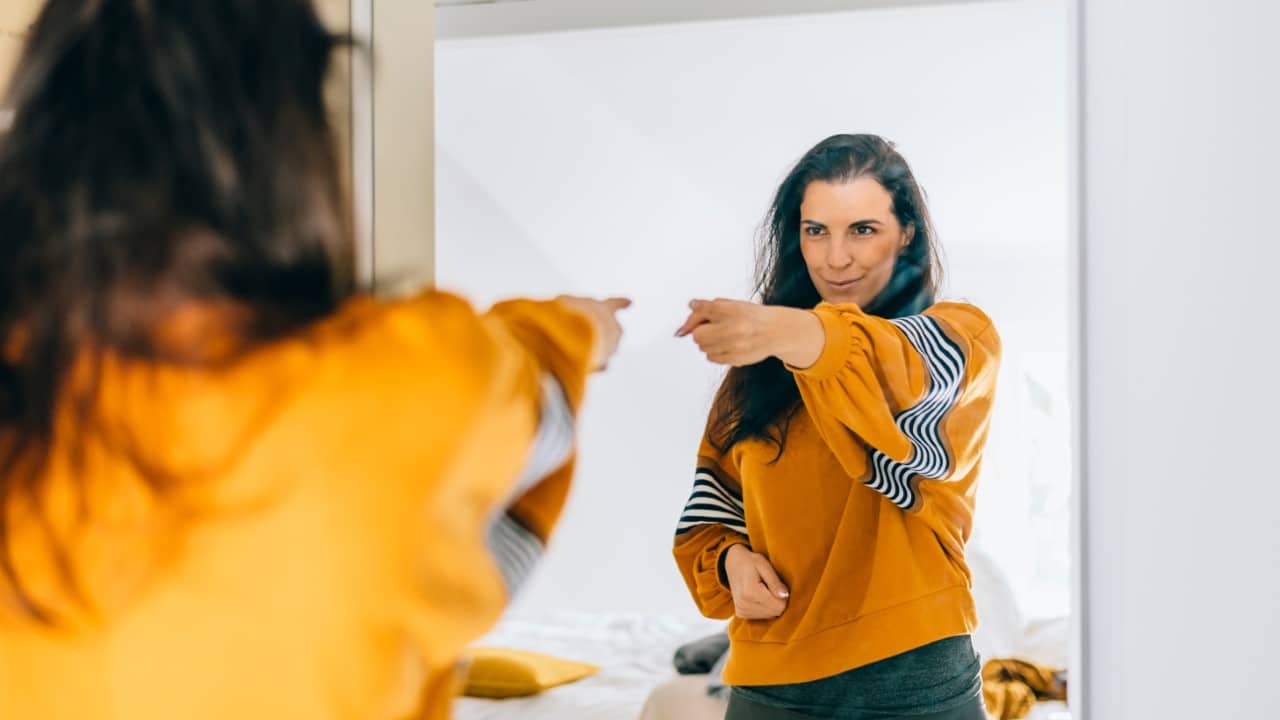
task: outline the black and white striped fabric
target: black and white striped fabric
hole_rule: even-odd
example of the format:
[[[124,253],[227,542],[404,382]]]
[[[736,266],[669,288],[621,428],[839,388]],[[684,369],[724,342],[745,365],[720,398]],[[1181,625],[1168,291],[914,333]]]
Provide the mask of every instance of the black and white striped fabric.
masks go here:
[[[699,467],[696,471],[692,493],[679,519],[676,534],[680,535],[700,525],[711,524],[720,524],[745,536],[747,532],[742,496],[738,491],[720,480],[716,472],[706,467]]]
[[[553,376],[545,375],[542,380],[541,415],[538,430],[530,449],[529,459],[507,503],[508,507],[526,491],[563,466],[571,457],[574,444],[574,418],[560,383]],[[541,539],[509,515],[505,508],[490,525],[487,544],[498,565],[510,595],[514,596],[525,583],[546,548]]]
[[[538,430],[530,449],[529,457],[524,471],[515,485],[513,499],[541,481],[550,473],[562,467],[573,454],[575,425],[573,414],[560,383],[552,375],[543,375],[541,391],[541,414]]]
[[[929,379],[929,387],[922,401],[896,415],[896,424],[912,443],[912,453],[905,463],[896,462],[878,450],[871,450],[872,477],[864,484],[883,495],[900,508],[909,509],[915,505],[916,494],[911,482],[913,475],[928,479],[941,479],[951,474],[951,462],[941,437],[941,422],[959,399],[961,385],[965,375],[966,359],[961,350],[944,332],[936,319],[922,315],[891,320],[904,333],[913,347],[923,359]]]
[[[513,596],[524,586],[544,552],[545,547],[542,541],[508,514],[504,512],[491,526],[488,535],[488,546],[495,559],[508,591],[508,596]]]

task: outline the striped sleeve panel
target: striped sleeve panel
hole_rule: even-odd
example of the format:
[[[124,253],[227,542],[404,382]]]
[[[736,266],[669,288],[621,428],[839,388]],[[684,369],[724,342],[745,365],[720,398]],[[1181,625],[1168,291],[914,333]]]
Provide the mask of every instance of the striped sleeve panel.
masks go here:
[[[909,509],[916,505],[916,491],[912,483],[913,478],[940,479],[947,477],[952,471],[952,462],[943,443],[941,429],[943,420],[959,400],[966,367],[966,359],[961,350],[944,332],[936,319],[923,315],[917,315],[891,321],[903,332],[914,349],[923,359],[928,377],[928,389],[922,400],[898,414],[895,419],[899,428],[911,442],[912,452],[906,462],[897,462],[878,450],[872,452],[872,475],[864,484],[883,495],[900,508]]]
[[[542,379],[541,394],[541,415],[537,434],[531,446],[529,457],[524,470],[516,484],[513,495],[517,497],[552,473],[565,465],[571,457],[574,449],[575,421],[569,403],[559,382],[547,373]]]
[[[544,552],[545,546],[541,539],[522,525],[510,515],[504,512],[490,527],[488,538],[488,545],[496,561],[509,595],[513,596],[524,586]]]
[[[537,433],[531,446],[528,461],[516,484],[507,506],[513,504],[523,493],[566,464],[572,456],[574,445],[574,418],[565,394],[559,382],[549,375],[545,375],[542,382],[541,403],[541,415]],[[525,583],[545,550],[544,541],[514,518],[504,509],[490,525],[487,544],[498,566],[510,596],[514,596]]]
[[[719,471],[706,464],[700,464],[696,470],[692,491],[678,522],[676,536],[681,535],[702,525],[713,524],[721,525],[746,536],[747,530],[742,495],[738,489],[724,479]]]

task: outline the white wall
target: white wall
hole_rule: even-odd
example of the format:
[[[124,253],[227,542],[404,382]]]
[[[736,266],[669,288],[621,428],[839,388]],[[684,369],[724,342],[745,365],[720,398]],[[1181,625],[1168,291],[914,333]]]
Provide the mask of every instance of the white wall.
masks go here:
[[[979,532],[1016,577],[1024,596],[1045,612],[1060,611],[1065,601],[1066,379],[1066,34],[1061,3],[1043,1],[909,9],[438,42],[437,51],[438,282],[486,304],[507,294],[630,294],[638,303],[628,314],[625,350],[606,375],[595,380],[583,418],[579,481],[547,562],[521,601],[524,607],[693,612],[669,553],[675,522],[689,489],[696,446],[718,373],[687,343],[671,338],[691,296],[746,295],[753,232],[785,170],[812,144],[835,131],[876,131],[897,141],[927,189],[951,270],[950,295],[972,299],[993,314],[1006,340],[1007,362],[997,436],[1003,460],[990,463],[980,499]],[[1026,508],[1036,500],[1027,473],[1037,463],[1060,511],[1038,528]],[[1037,586],[1036,542],[1049,543],[1059,581]],[[1057,413],[1028,414],[1046,397]],[[1032,456],[1034,438],[1055,447]]]
[[[1277,446],[1279,387],[1272,378],[1280,352],[1276,316],[1280,239],[1272,213],[1280,190],[1280,52],[1275,41],[1280,5],[1269,2],[1197,2],[1190,0],[1084,0],[1085,370],[1087,583],[1088,720],[1272,718],[1280,714],[1274,694],[1275,651],[1280,642],[1280,522],[1280,471],[1270,457]]]

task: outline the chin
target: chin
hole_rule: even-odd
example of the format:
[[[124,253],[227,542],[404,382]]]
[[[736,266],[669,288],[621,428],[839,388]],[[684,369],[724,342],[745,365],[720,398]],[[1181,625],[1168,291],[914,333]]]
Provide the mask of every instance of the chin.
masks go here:
[[[845,305],[854,305],[860,308],[864,307],[866,301],[861,297],[855,294],[831,294],[823,296],[823,301],[830,304]]]

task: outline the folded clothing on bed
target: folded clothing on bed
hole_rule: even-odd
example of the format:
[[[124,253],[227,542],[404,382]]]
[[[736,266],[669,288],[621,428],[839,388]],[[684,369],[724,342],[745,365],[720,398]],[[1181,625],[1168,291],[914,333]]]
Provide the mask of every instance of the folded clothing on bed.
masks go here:
[[[1067,688],[1065,672],[1017,659],[992,659],[983,666],[983,694],[988,713],[993,720],[1013,720],[1026,717],[1036,702],[1050,700],[1065,701]]]
[[[533,695],[553,687],[576,681],[597,673],[601,668],[590,664],[567,660],[531,651],[503,648],[488,648],[479,647],[468,650],[468,664],[463,695],[486,698],[503,698]]]
[[[679,674],[704,674],[709,672],[726,653],[729,648],[729,638],[727,632],[723,631],[686,644],[678,648],[673,659],[675,668]]]

